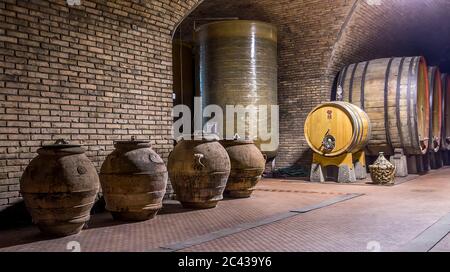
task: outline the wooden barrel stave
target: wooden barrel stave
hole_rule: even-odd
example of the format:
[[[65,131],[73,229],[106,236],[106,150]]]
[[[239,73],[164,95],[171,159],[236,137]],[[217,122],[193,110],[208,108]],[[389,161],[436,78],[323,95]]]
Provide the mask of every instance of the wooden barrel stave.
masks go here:
[[[433,153],[439,151],[441,143],[442,125],[442,96],[441,75],[438,67],[429,67],[428,71],[430,91],[430,140],[429,144]]]
[[[441,77],[443,96],[443,115],[442,134],[441,149],[444,150],[450,150],[450,75],[448,74],[442,74]]]

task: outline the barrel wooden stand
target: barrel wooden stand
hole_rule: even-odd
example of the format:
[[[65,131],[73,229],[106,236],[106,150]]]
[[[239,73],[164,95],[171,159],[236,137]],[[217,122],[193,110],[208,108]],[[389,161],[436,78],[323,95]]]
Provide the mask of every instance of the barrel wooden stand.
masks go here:
[[[393,154],[390,158],[390,162],[396,166],[396,171],[395,176],[398,177],[404,177],[408,176],[408,172],[407,159],[404,153],[403,149],[398,148],[394,150],[394,156]]]
[[[441,153],[442,152],[429,152],[428,155],[428,157],[430,169],[438,169],[442,168],[443,164]]]
[[[424,173],[428,171],[428,165],[427,156],[425,155],[408,155],[407,157],[407,161],[408,173],[411,174],[419,174]]]
[[[357,152],[352,154],[353,158],[353,162],[356,179],[360,180],[368,178],[367,177],[367,169],[366,165],[367,165],[366,161],[366,157],[365,152],[361,151]]]
[[[440,151],[443,164],[443,165],[447,166],[450,165],[450,151],[444,150],[442,150]]]
[[[434,157],[434,152],[428,152],[424,155],[423,156],[423,164],[422,166],[423,172],[427,172],[431,170],[432,169],[431,164],[431,158]]]
[[[365,154],[363,150],[354,154],[350,153],[345,153],[338,156],[332,157],[326,157],[316,153],[313,154],[313,161],[311,167],[310,182],[326,182],[326,167],[331,166],[336,166],[338,169],[337,179],[336,181],[340,183],[345,183],[356,182],[357,179],[365,179],[367,175],[366,169],[365,158]]]

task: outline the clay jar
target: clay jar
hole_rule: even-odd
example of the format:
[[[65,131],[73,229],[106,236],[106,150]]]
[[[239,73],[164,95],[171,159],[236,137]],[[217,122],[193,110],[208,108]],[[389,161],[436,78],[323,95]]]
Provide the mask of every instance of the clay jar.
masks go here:
[[[166,191],[168,175],[166,166],[160,156],[151,148],[151,144],[147,141],[140,141],[132,140],[130,141],[116,141],[114,144],[115,149],[112,153],[108,155],[101,168],[100,175],[100,179],[106,204],[106,209],[111,212],[113,218],[117,220],[134,221],[141,221],[153,218],[162,207],[162,201]]]
[[[253,191],[255,186],[260,179],[265,168],[265,159],[262,153],[256,146],[252,140],[247,140],[233,139],[231,140],[221,140],[220,142],[226,150],[230,158],[231,164],[231,170],[225,191],[225,195],[234,198],[242,198],[249,197]]]
[[[81,231],[84,225],[90,219],[90,211],[94,203],[99,187],[99,179],[95,167],[85,154],[85,150],[79,145],[75,145],[69,144],[63,140],[59,140],[54,144],[44,146],[37,150],[38,156],[33,159],[26,168],[20,180],[20,190],[25,202],[25,204],[33,219],[43,233],[58,236],[65,236],[75,234]]]
[[[224,147],[216,140],[207,139],[200,136],[187,136],[178,142],[169,156],[168,164],[169,176],[177,198],[185,208],[194,208],[199,209],[215,207],[219,201],[223,199],[223,194],[230,171],[230,159]]]

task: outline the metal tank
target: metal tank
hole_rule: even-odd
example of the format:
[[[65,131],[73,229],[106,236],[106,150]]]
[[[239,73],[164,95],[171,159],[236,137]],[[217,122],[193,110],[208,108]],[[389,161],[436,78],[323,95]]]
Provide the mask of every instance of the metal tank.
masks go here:
[[[272,25],[264,22],[243,20],[232,20],[209,23],[202,25],[195,30],[197,83],[196,87],[203,100],[203,108],[214,103],[222,108],[224,115],[222,135],[226,138],[238,134],[242,137],[253,139],[258,148],[270,159],[276,157],[278,146],[278,111],[276,107],[276,115],[271,115],[271,105],[278,105],[277,96],[277,29]],[[230,110],[226,111],[226,105],[240,105],[249,110],[248,106],[255,106],[256,111],[249,113],[230,115]],[[270,134],[270,138],[258,132],[258,125]],[[245,136],[238,128],[237,124],[245,125]],[[266,110],[258,106],[267,106]],[[260,113],[267,112],[266,116]],[[225,130],[228,123],[229,129]]]

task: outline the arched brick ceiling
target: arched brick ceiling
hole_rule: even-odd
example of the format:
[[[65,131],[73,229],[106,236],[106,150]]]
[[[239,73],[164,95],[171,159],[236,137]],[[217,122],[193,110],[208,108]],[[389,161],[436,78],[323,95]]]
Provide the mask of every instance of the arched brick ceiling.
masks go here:
[[[334,46],[337,50],[333,53],[329,66],[337,65],[342,66],[341,62],[347,63],[381,57],[417,54],[424,54],[431,65],[440,65],[443,70],[450,70],[450,0],[359,0],[349,22],[345,26],[344,33]],[[242,19],[253,19],[271,22],[283,26],[280,30],[281,36],[295,35],[298,30],[305,32],[310,31],[325,32],[324,29],[336,27],[321,24],[323,18],[317,17],[316,22],[306,25],[300,24],[300,17],[297,25],[292,24],[292,18],[301,14],[295,8],[302,8],[310,10],[316,1],[278,1],[234,0],[224,1],[216,0],[206,0],[202,1],[190,1],[189,6],[196,7],[192,2],[198,2],[196,8],[181,25],[183,40],[191,40],[194,23],[203,24],[202,18],[235,17]],[[338,0],[338,8],[350,13],[350,5],[354,1]],[[329,5],[335,10],[338,17],[343,15],[342,10],[336,10],[337,6]],[[330,42],[336,41],[334,36],[330,36]],[[336,23],[342,22],[338,19]],[[335,72],[336,68],[330,71]],[[298,2],[295,6],[293,2]],[[290,26],[286,22],[291,22]]]
[[[427,58],[429,65],[439,65],[443,71],[450,71],[450,1],[446,0],[379,0],[382,5],[370,5],[365,1],[360,1],[347,26],[341,38],[336,44],[332,59],[330,63],[331,73],[349,63],[382,57],[414,55],[423,55]]]

